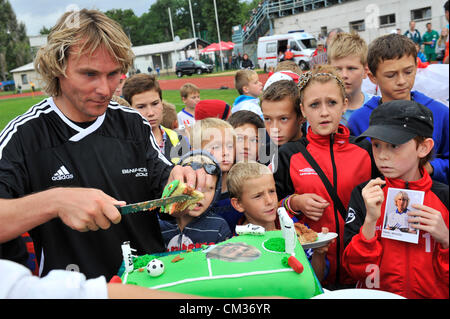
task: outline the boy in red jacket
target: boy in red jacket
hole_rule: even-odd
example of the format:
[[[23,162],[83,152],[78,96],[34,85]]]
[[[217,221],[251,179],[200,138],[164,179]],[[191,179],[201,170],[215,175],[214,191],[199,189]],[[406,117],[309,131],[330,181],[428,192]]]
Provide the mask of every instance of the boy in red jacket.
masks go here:
[[[414,101],[396,100],[382,104],[371,113],[369,128],[360,136],[370,137],[375,161],[384,178],[373,179],[358,186],[352,191],[344,233],[345,248],[342,263],[348,273],[363,286],[395,293],[408,298],[449,298],[449,216],[448,203],[449,189],[447,185],[432,180],[423,165],[430,160],[434,143],[432,138],[433,130],[433,114],[428,108]],[[381,237],[386,203],[385,199],[389,188],[409,189],[424,192],[423,205],[413,204],[412,210],[408,212],[410,226],[419,231],[418,244]]]

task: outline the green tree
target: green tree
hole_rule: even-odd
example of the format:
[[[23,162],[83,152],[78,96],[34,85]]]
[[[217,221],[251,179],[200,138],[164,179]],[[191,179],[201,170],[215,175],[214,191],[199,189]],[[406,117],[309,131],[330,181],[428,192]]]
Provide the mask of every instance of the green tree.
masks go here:
[[[39,34],[42,35],[47,35],[51,32],[51,28],[46,28],[48,27],[44,26],[40,29]]]
[[[240,24],[245,24],[247,20],[249,20],[252,13],[252,10],[257,7],[260,1],[261,0],[253,0],[249,1],[241,1],[241,8],[240,12],[239,17]]]
[[[148,11],[138,17],[134,13],[131,9],[125,10],[120,10],[116,9],[105,12],[109,17],[120,23],[124,30],[129,36],[134,46],[172,41],[168,8],[170,8],[172,17],[174,35],[178,35],[182,39],[193,37],[192,23],[189,6],[189,0],[158,0],[149,7]],[[221,37],[223,41],[231,41],[232,28],[234,25],[243,24],[250,16],[252,9],[258,5],[258,0],[247,1],[243,0],[216,0]],[[196,36],[210,42],[216,42],[218,38],[213,0],[191,0],[194,21],[194,25]]]
[[[0,79],[5,80],[12,77],[10,76],[9,71],[32,61],[31,51],[28,38],[26,34],[26,28],[23,22],[18,23],[16,16],[8,0],[0,0]]]
[[[231,41],[231,31],[233,26],[241,23],[241,19],[242,15],[241,13],[242,3],[238,0],[222,0],[218,1],[216,0],[217,8],[217,14],[219,23],[220,35],[222,41]],[[202,13],[202,17],[207,29],[209,34],[214,42],[217,42],[218,38],[217,36],[216,17],[215,13],[213,0],[202,0],[197,2],[201,3]]]
[[[113,9],[105,12],[106,15],[117,22],[121,25],[124,31],[128,36],[133,45],[141,45],[142,41],[139,37],[139,19],[131,9],[124,9],[126,10],[118,9]]]
[[[174,22],[174,12],[179,5],[178,0],[158,0],[149,8],[148,12],[144,13],[140,18],[140,38],[148,44],[164,42],[171,41],[172,39],[170,27],[170,23],[168,13],[168,8],[170,7],[172,11],[172,19]],[[180,35],[181,39],[183,37]]]

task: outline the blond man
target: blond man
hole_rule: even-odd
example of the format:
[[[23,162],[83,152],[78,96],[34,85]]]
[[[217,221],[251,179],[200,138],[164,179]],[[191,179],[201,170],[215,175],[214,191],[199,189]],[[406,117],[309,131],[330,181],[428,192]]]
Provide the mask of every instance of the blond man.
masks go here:
[[[54,269],[77,270],[92,278],[104,275],[108,281],[115,274],[122,261],[120,246],[125,240],[132,242],[139,254],[163,251],[164,246],[156,214],[137,214],[123,218],[116,206],[158,198],[167,182],[177,178],[202,188],[206,177],[190,168],[173,167],[158,149],[149,125],[138,112],[110,101],[122,75],[127,72],[133,61],[133,55],[129,39],[118,24],[99,11],[85,9],[64,13],[48,36],[48,43],[38,51],[34,66],[43,79],[45,90],[50,97],[35,105],[26,113],[10,122],[1,134],[0,147],[0,206],[12,198],[18,199],[15,209],[0,213],[0,243],[14,241],[19,248],[21,244],[17,237],[29,230],[35,244],[41,275],[45,275]],[[8,259],[12,257],[2,254],[1,258]]]

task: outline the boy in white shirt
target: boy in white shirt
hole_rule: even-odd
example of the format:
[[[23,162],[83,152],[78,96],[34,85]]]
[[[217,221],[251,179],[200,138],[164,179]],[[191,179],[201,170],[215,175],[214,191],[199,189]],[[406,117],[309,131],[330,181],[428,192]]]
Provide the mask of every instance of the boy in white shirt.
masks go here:
[[[196,104],[200,101],[200,92],[199,88],[195,85],[190,83],[186,83],[180,88],[180,92],[181,98],[185,106],[178,114],[178,119],[179,129],[184,129],[191,126],[195,123],[195,108]]]
[[[234,104],[232,108],[232,113],[243,110],[251,111],[259,115],[263,120],[263,115],[261,110],[259,101],[259,97],[262,93],[263,89],[263,85],[260,81],[257,73],[252,70],[244,69],[237,72],[235,76],[235,89],[239,92],[240,96],[235,99]]]

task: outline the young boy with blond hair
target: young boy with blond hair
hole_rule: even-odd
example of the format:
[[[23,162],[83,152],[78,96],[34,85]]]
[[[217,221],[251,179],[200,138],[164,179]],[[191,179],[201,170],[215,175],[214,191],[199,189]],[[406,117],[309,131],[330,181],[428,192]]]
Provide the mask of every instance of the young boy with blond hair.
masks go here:
[[[249,223],[264,227],[266,231],[277,230],[275,222],[277,215],[278,202],[274,178],[270,168],[262,164],[252,161],[236,163],[229,172],[229,176],[227,183],[232,205],[236,210],[243,214],[240,224],[244,225]]]
[[[216,118],[210,117],[212,118],[206,118],[196,122],[190,131],[190,142],[193,150],[201,149],[207,151],[213,155],[219,164],[222,171],[222,192],[227,191],[226,181],[227,175],[235,161],[235,133],[233,127],[226,121]]]
[[[178,119],[179,129],[181,130],[188,127],[192,126],[195,122],[195,108],[196,104],[200,101],[200,89],[195,85],[191,83],[185,83],[180,89],[180,94],[182,101],[185,106],[178,114]]]
[[[394,100],[379,105],[371,114],[369,127],[360,137],[371,137],[373,154],[376,165],[384,177],[370,180],[355,187],[352,193],[345,223],[344,236],[345,249],[343,254],[342,263],[348,274],[362,286],[395,293],[409,299],[429,298],[438,299],[449,299],[449,186],[432,180],[424,166],[431,158],[434,144],[433,135],[433,113],[426,107],[414,101],[402,100]],[[386,200],[389,190],[398,191],[398,189],[424,192],[422,204],[411,204],[412,209],[406,212],[410,228],[419,231],[417,243],[382,237],[382,228],[387,205]]]
[[[247,110],[257,113],[261,118],[263,117],[259,103],[259,96],[261,95],[263,88],[263,84],[260,82],[259,77],[256,71],[247,69],[236,71],[235,78],[235,87],[238,92],[241,95],[235,99],[234,104],[232,109],[232,113],[242,110]]]
[[[362,39],[358,34],[342,33],[338,33],[330,45],[327,52],[328,56],[328,63],[336,68],[340,76],[344,82],[346,95],[348,100],[348,107],[343,116],[343,124],[347,126],[348,120],[353,112],[364,105],[373,95],[363,92],[361,88],[364,79],[367,78],[368,68],[367,61],[368,47],[364,39]]]
[[[235,133],[231,124],[218,118],[206,118],[196,122],[190,131],[190,142],[193,150],[203,150],[209,152],[216,160],[219,164],[222,174],[221,196],[215,206],[216,212],[228,222],[230,229],[234,229],[240,215],[231,205],[227,185],[227,179],[228,173],[235,162]]]
[[[203,151],[193,151],[186,154],[180,161],[180,165],[185,166],[189,166],[196,170],[204,170],[206,174],[206,179],[205,186],[202,190],[204,197],[193,208],[180,212],[174,213],[175,222],[160,219],[161,232],[164,240],[167,251],[174,251],[198,248],[205,244],[214,244],[230,238],[232,234],[226,221],[215,212],[215,204],[220,195],[221,183],[221,171],[218,164],[211,155]]]
[[[178,127],[179,127],[177,114],[175,106],[173,104],[164,100],[162,101],[163,107],[163,115],[161,125],[172,130],[178,129]]]

